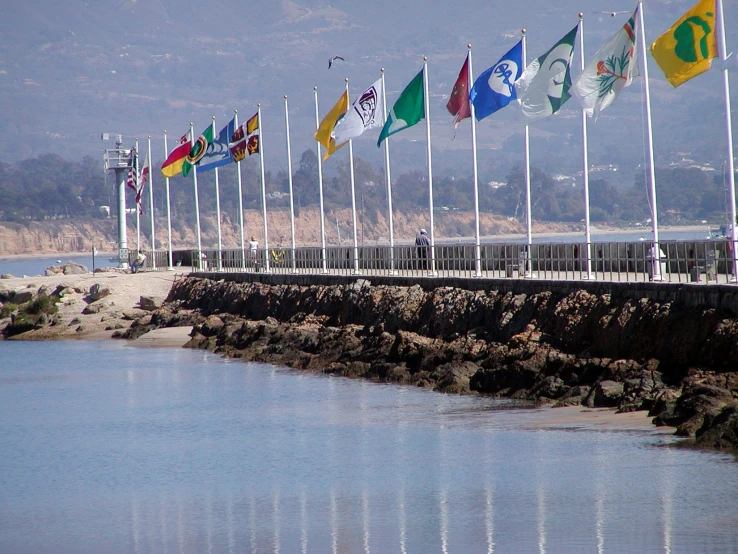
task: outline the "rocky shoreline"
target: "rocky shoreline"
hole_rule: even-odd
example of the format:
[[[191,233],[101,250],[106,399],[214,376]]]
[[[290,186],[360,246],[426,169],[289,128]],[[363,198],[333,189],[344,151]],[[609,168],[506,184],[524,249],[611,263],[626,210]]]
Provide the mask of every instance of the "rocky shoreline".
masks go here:
[[[550,292],[526,295],[445,287],[431,288],[374,285],[362,279],[349,284],[304,286],[212,280],[193,276],[175,282],[165,304],[121,334],[133,339],[155,328],[193,325],[192,339],[186,345],[245,360],[272,363],[297,369],[425,387],[448,393],[496,395],[558,406],[609,407],[621,412],[647,410],[656,425],[676,426],[678,436],[690,437],[700,446],[738,450],[738,319],[734,314],[643,299],[623,299],[581,291],[563,296]]]

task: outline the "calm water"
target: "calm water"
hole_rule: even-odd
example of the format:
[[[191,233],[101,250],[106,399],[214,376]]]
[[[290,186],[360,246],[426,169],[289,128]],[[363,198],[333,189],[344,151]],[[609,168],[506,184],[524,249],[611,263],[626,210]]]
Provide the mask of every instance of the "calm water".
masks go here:
[[[16,259],[0,258],[0,274],[9,273],[16,277],[44,275],[45,270],[52,265],[62,265],[70,262],[74,262],[86,266],[90,272],[93,268],[93,263],[92,254],[84,256],[70,256],[63,254],[57,254],[49,257]],[[101,254],[95,255],[94,268],[117,266],[117,262],[114,262],[109,259],[113,254]]]
[[[540,411],[503,408],[511,405],[490,400],[436,394],[423,390],[300,373],[265,365],[228,361],[196,350],[136,348],[113,342],[0,342],[0,552],[222,552],[413,553],[456,552],[736,552],[738,548],[738,465],[732,456],[677,447],[674,438],[653,432],[543,429],[533,427]]]

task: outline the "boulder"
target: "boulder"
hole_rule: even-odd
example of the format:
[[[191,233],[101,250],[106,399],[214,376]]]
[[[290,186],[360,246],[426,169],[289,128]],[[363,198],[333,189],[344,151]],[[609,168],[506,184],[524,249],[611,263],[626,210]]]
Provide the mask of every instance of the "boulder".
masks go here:
[[[144,310],[133,308],[122,311],[122,315],[123,319],[130,320],[135,320],[147,314]]]
[[[159,299],[149,296],[141,296],[139,302],[139,307],[143,310],[149,311],[153,311],[161,307],[162,301]]]
[[[83,309],[82,314],[88,315],[100,313],[103,310],[110,306],[106,303],[102,302],[96,302],[88,305]]]
[[[90,303],[95,302],[105,297],[110,296],[111,292],[110,288],[99,283],[94,283],[90,288],[89,294],[87,299]]]
[[[27,289],[21,290],[16,292],[13,298],[13,302],[16,304],[23,304],[30,301],[34,299],[36,295],[35,291]]]
[[[613,407],[618,406],[623,396],[624,388],[624,384],[608,380],[604,380],[595,385],[594,396],[594,405],[604,407]]]
[[[5,302],[12,301],[15,295],[15,290],[7,288],[0,288],[0,302]]]
[[[52,287],[54,286],[47,284],[45,284],[38,288],[38,295],[41,296],[49,296],[53,295],[56,289],[56,287]]]
[[[69,262],[63,266],[63,272],[65,275],[80,274],[84,274],[90,272],[86,266],[73,262]]]
[[[14,278],[13,274],[5,273],[0,275],[0,279],[10,279]]]

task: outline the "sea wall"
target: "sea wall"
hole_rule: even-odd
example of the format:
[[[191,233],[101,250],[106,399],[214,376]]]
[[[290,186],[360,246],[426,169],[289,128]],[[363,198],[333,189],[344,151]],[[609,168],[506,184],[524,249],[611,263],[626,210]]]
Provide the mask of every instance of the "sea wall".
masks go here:
[[[132,337],[154,327],[188,322],[196,324],[189,346],[209,349],[229,356],[284,365],[293,368],[432,387],[440,391],[467,394],[490,394],[564,405],[611,406],[623,411],[648,409],[658,423],[678,426],[678,433],[714,446],[738,445],[738,319],[733,288],[683,285],[459,280],[372,278],[368,280],[337,276],[204,275],[186,277],[175,283],[164,308],[129,330]]]

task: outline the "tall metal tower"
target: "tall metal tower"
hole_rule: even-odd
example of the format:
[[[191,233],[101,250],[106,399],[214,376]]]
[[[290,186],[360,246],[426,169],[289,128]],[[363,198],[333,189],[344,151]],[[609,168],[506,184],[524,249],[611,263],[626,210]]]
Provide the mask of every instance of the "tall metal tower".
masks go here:
[[[117,187],[118,238],[118,252],[119,268],[128,268],[128,250],[126,228],[126,211],[125,190],[127,175],[134,162],[131,149],[122,148],[122,135],[116,135],[115,148],[103,150],[104,156],[104,167],[105,171],[111,170],[115,172],[115,180]],[[109,138],[108,133],[103,133],[101,138],[103,142]]]

